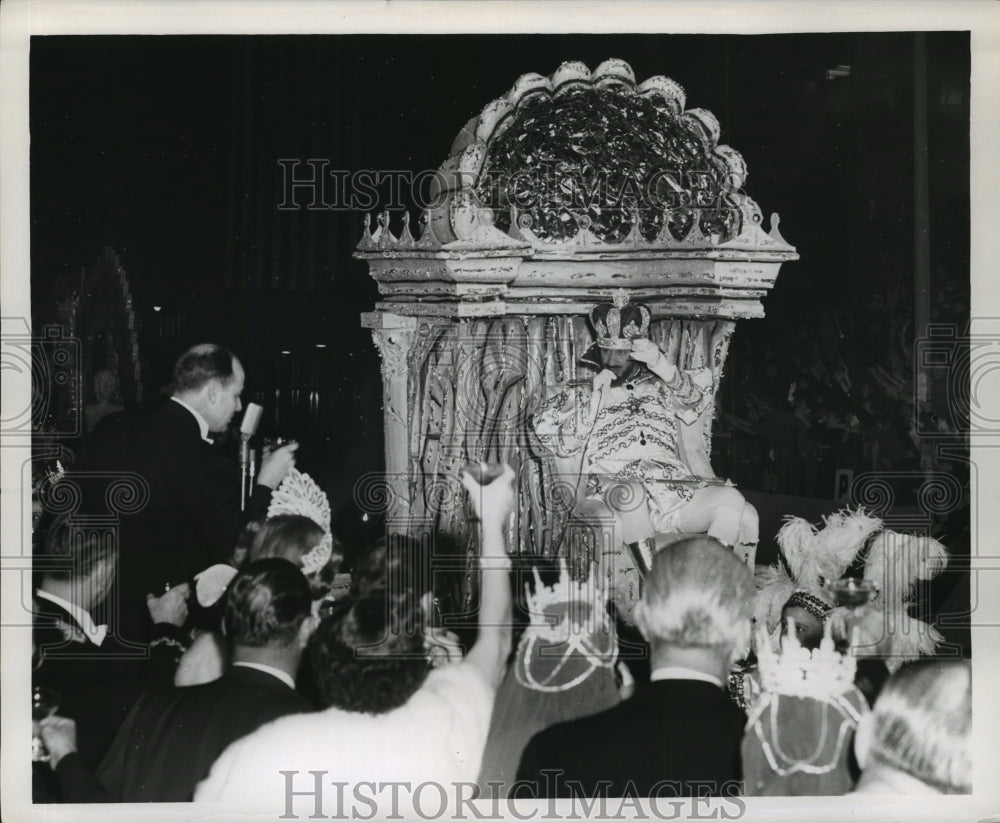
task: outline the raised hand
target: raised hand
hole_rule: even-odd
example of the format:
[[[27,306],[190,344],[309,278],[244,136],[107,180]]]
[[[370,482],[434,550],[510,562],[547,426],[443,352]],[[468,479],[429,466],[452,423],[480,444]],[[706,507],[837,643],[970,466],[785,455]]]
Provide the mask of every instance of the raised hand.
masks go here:
[[[612,382],[616,379],[615,373],[609,369],[604,369],[594,377],[592,385],[594,394],[596,394],[610,386]]]
[[[188,607],[187,602],[190,592],[189,584],[184,583],[172,588],[161,596],[157,597],[150,593],[146,597],[147,608],[153,623],[165,623],[181,627],[186,621],[188,614]]]
[[[482,523],[483,530],[502,530],[513,508],[515,471],[507,464],[488,464],[482,461],[478,467],[473,466],[461,471],[461,482],[469,494],[474,510]],[[477,467],[479,478],[472,476]],[[481,484],[480,480],[484,481],[485,485]]]
[[[658,346],[651,340],[647,338],[637,338],[632,343],[632,347],[630,353],[630,358],[651,366],[663,356],[662,352]]]
[[[75,720],[57,715],[53,715],[38,722],[38,734],[42,740],[49,755],[49,766],[54,770],[63,757],[77,750],[76,740],[77,736]]]
[[[508,464],[467,464],[460,474],[462,484],[469,494],[474,511],[480,519],[481,545],[480,561],[482,572],[478,637],[466,657],[466,663],[478,669],[494,690],[500,685],[511,646],[511,608],[509,574],[510,564],[505,537],[505,528],[515,500],[514,471]]]
[[[295,465],[295,453],[299,444],[292,442],[265,454],[262,460],[256,483],[273,489],[277,488],[288,473]]]
[[[630,358],[646,364],[647,368],[665,382],[671,382],[676,377],[676,367],[670,363],[657,345],[647,338],[638,338],[633,341],[630,353]]]

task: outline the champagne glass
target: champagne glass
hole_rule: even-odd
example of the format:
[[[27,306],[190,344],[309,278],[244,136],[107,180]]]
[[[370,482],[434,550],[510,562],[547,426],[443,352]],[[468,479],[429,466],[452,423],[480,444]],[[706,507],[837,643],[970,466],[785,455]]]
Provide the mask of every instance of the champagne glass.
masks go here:
[[[262,447],[263,454],[268,454],[287,444],[294,442],[292,439],[281,436],[272,436],[272,437],[263,438]]]
[[[488,463],[468,462],[463,465],[463,470],[471,476],[481,486],[487,486],[504,473],[505,467],[503,463]]]
[[[57,690],[39,686],[34,686],[32,690],[32,718],[36,723],[53,715],[58,709],[61,697]],[[35,733],[32,739],[32,762],[48,762],[49,754],[39,734]]]
[[[861,643],[868,645],[876,641],[862,637],[863,620],[869,610],[868,604],[879,593],[879,587],[874,581],[852,577],[848,577],[837,580],[825,582],[824,587],[833,597],[836,605],[847,609],[848,613],[845,629],[847,633],[849,647],[856,647]]]
[[[837,606],[847,607],[854,611],[866,605],[878,591],[878,587],[874,581],[851,577],[826,582],[825,588],[833,597]]]

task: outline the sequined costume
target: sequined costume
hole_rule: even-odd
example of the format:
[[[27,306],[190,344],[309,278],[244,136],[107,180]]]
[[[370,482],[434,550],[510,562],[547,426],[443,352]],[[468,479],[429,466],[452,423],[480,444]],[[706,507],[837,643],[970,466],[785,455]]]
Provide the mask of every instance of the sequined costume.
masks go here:
[[[705,478],[694,476],[683,461],[679,444],[678,422],[689,425],[695,422],[711,400],[709,369],[677,370],[672,381],[666,382],[645,369],[637,377],[606,389],[595,419],[590,414],[592,390],[589,384],[566,390],[551,398],[535,416],[534,427],[540,441],[557,456],[568,457],[583,452],[581,470],[586,479],[586,496],[595,499],[603,499],[610,486],[620,479],[639,481],[645,489],[653,531],[664,533],[678,531],[676,516],[698,489],[707,485]]]

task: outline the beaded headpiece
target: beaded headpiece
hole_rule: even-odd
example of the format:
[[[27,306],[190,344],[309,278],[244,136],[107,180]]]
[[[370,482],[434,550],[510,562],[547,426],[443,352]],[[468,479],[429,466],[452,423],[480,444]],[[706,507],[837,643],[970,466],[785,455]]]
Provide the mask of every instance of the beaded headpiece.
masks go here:
[[[797,607],[801,608],[821,621],[825,621],[832,607],[817,596],[805,590],[796,590],[788,599],[784,604],[784,608],[793,607]]]
[[[332,556],[331,512],[328,498],[309,475],[292,468],[278,487],[273,493],[267,513],[267,519],[279,515],[295,515],[307,517],[323,529],[324,534],[320,542],[300,559],[302,571],[305,575],[314,574],[324,567]]]
[[[627,292],[623,287],[612,292],[612,303],[603,303],[596,306],[590,313],[589,317],[597,337],[597,346],[604,349],[621,350],[629,350],[634,339],[647,336],[651,318],[650,310],[644,305],[639,303],[631,303]]]

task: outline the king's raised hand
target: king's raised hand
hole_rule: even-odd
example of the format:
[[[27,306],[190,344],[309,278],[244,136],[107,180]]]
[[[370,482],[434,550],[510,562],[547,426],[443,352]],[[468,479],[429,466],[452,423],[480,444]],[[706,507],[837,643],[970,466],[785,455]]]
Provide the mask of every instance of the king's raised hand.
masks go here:
[[[637,338],[632,342],[632,346],[630,352],[630,358],[651,366],[658,360],[663,358],[663,354],[657,345],[651,340],[647,338]]]

